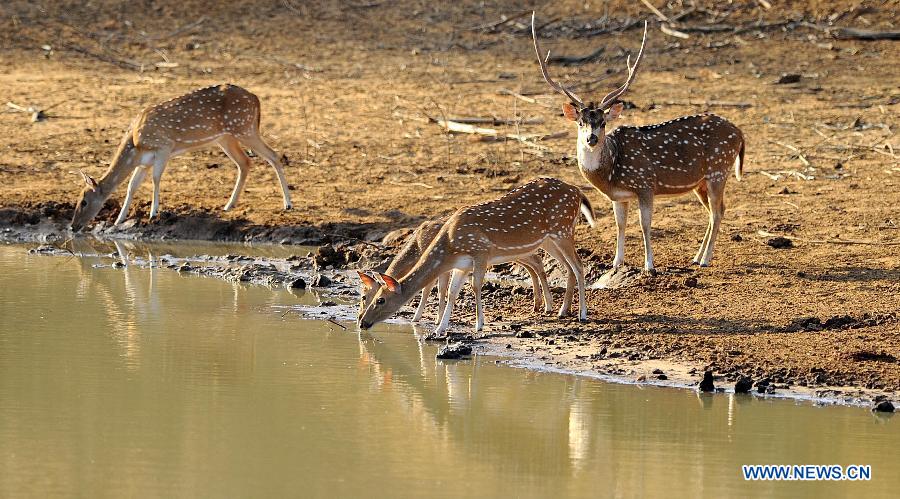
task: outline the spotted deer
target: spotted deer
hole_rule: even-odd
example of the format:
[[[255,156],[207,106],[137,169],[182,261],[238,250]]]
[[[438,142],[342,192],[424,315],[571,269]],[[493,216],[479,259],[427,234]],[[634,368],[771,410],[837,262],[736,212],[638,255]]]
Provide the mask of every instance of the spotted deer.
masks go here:
[[[534,47],[543,77],[552,89],[564,95],[569,100],[563,106],[564,117],[578,125],[577,157],[581,174],[612,203],[617,229],[617,245],[613,266],[618,267],[624,264],[624,245],[627,204],[637,199],[645,254],[644,271],[654,271],[653,253],[651,246],[651,220],[654,198],[662,196],[673,196],[693,191],[708,212],[709,218],[706,233],[693,262],[705,267],[709,265],[724,210],[724,190],[729,171],[733,166],[736,179],[741,180],[743,171],[745,143],[742,131],[722,117],[711,114],[685,116],[666,122],[642,127],[620,126],[606,134],[606,125],[621,114],[624,105],[618,100],[633,82],[642,59],[647,38],[647,27],[645,22],[642,43],[634,64],[626,59],[627,77],[623,85],[608,93],[598,104],[591,102],[586,104],[575,94],[551,78],[538,41],[533,13],[532,28]]]
[[[383,284],[359,318],[359,327],[364,330],[390,317],[419,291],[434,282],[442,275],[452,271],[446,305],[434,333],[441,334],[447,329],[454,305],[466,277],[471,271],[476,308],[476,331],[481,331],[484,324],[481,290],[486,271],[491,265],[527,258],[542,248],[555,258],[568,272],[567,290],[558,316],[568,315],[576,283],[579,295],[579,320],[586,320],[587,308],[584,296],[584,274],[580,258],[575,251],[574,230],[580,211],[593,227],[593,212],[589,201],[578,188],[554,178],[539,178],[515,189],[494,200],[462,208],[449,218],[413,267],[405,276],[397,278],[385,273],[377,274]]]
[[[145,179],[148,168],[152,168],[153,192],[150,218],[156,217],[159,212],[159,197],[160,183],[167,161],[172,157],[213,144],[218,145],[238,167],[238,176],[230,198],[224,209],[229,210],[235,207],[246,182],[251,162],[241,146],[247,147],[264,158],[274,168],[281,186],[285,211],[292,207],[287,181],[278,155],[259,136],[260,104],[257,96],[239,86],[224,84],[199,89],[187,94],[146,108],[137,116],[124,136],[107,171],[98,181],[82,172],[86,185],[77,204],[71,226],[77,232],[94,218],[118,186],[131,175],[125,199],[115,224],[122,223],[127,217],[130,205],[138,188]]]
[[[412,269],[446,222],[446,218],[441,220],[423,222],[409,237],[384,273],[394,276],[404,276]],[[515,261],[526,269],[530,276],[534,295],[534,311],[541,311],[542,305],[546,314],[552,311],[552,297],[543,264],[538,255],[533,254]],[[363,289],[360,302],[359,317],[363,315],[365,310],[373,300],[381,285],[376,277],[358,270]],[[449,272],[440,276],[435,284],[438,290],[438,310],[437,321],[440,322],[440,316],[446,305],[446,293],[450,278]],[[430,291],[435,286],[427,285],[422,290],[421,296],[413,321],[418,322],[424,313]]]

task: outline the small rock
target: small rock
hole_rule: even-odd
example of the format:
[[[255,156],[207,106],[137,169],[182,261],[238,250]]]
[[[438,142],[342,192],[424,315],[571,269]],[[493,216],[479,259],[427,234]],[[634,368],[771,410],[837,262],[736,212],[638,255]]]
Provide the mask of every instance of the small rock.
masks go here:
[[[326,275],[319,274],[314,277],[312,284],[312,287],[326,287],[331,286],[332,282]]]
[[[322,246],[317,249],[314,258],[314,264],[316,268],[324,268],[331,266],[336,268],[345,263],[343,256],[339,253],[331,246]]]
[[[641,375],[635,380],[638,382],[644,382],[647,380],[647,376],[645,375]]]
[[[119,261],[115,261],[112,265],[113,268],[120,269],[125,267],[126,266],[123,262]]]
[[[191,266],[189,264],[185,263],[178,267],[178,272],[188,272],[192,270],[193,270]]]
[[[702,392],[714,392],[715,388],[713,380],[713,373],[710,371],[705,371],[703,378],[699,385],[699,390]]]
[[[665,372],[660,369],[657,368],[652,371],[652,374],[657,375],[662,374]]]
[[[734,387],[735,393],[749,393],[752,389],[753,384],[751,378],[747,376],[741,376],[736,382]]]
[[[663,374],[660,374],[656,376],[656,379],[661,380],[666,380],[668,379],[667,375]]]
[[[303,278],[299,277],[289,283],[289,287],[292,289],[306,289],[307,285],[306,281]]]
[[[442,347],[439,351],[436,356],[437,359],[459,359],[465,356],[471,355],[473,349],[469,345],[459,342],[457,343],[449,344]]]
[[[773,83],[775,84],[789,84],[798,83],[801,79],[801,75],[799,74],[785,73],[787,74],[782,74],[780,78]]]
[[[320,306],[325,307],[332,307],[337,305],[337,303],[333,301],[327,300],[329,301],[323,301]]]
[[[883,400],[876,405],[872,410],[875,412],[894,413],[895,409],[894,405],[889,401]]]
[[[743,238],[740,233],[736,233],[731,235],[731,241],[738,242],[743,241]]]
[[[529,331],[520,331],[516,333],[516,337],[519,338],[534,338],[535,336],[533,332]]]
[[[790,239],[782,236],[778,236],[768,240],[766,244],[773,248],[777,249],[781,249],[790,248],[794,247],[793,241]]]
[[[698,285],[698,280],[695,276],[690,276],[685,279],[683,283],[685,287],[696,288]]]

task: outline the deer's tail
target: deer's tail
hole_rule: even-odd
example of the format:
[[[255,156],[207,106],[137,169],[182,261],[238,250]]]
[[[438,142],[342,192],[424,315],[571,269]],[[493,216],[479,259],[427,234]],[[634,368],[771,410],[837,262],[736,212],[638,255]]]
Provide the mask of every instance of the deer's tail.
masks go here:
[[[741,181],[743,177],[743,172],[745,152],[745,142],[742,137],[742,142],[740,148],[739,153],[735,161],[735,166],[734,164],[735,172],[735,176],[738,181]]]
[[[580,192],[581,195],[580,210],[590,226],[591,228],[595,227],[595,222],[592,205],[586,195],[582,192]]]

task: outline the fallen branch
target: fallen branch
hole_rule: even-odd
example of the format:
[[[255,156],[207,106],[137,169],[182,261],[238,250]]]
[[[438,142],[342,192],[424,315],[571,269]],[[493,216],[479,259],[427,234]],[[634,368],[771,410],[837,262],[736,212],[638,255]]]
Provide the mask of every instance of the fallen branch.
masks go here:
[[[640,0],[660,21],[667,22],[669,21],[669,18],[666,16],[647,0]]]
[[[601,47],[589,54],[584,56],[551,56],[546,60],[551,64],[574,65],[579,65],[594,61],[604,53],[606,47]]]
[[[796,147],[789,144],[782,143],[778,141],[770,140],[770,142],[795,152],[799,160],[806,166],[810,166],[810,163],[805,157],[800,149]],[[810,179],[804,178],[806,180],[812,179],[812,177],[808,178]]]
[[[408,182],[390,181],[387,183],[391,185],[404,186],[414,186],[421,187],[427,189],[435,189],[431,185],[420,182]]]
[[[841,27],[825,26],[813,23],[803,22],[802,26],[822,31],[836,38],[841,39],[874,40],[900,40],[900,31],[896,30],[879,31],[848,27]]]
[[[752,107],[752,103],[746,102],[718,101],[719,100],[701,101],[696,101],[688,100],[686,101],[665,101],[664,104],[669,105],[695,106],[716,107],[728,107],[747,108]]]
[[[448,119],[428,118],[433,122],[443,127],[446,131],[451,132],[482,135],[489,136],[496,136],[500,133],[496,129],[488,128],[482,128],[474,126],[470,124],[455,122]]]
[[[523,120],[509,119],[473,117],[448,117],[447,121],[466,124],[490,124],[494,126],[505,125],[532,125],[545,123],[542,118],[528,119]]]
[[[875,40],[900,40],[900,30],[878,31],[855,28],[838,28],[834,36],[839,39]]]
[[[478,127],[468,124],[451,121],[446,119],[434,118],[429,117],[430,121],[442,127],[449,133],[460,133],[472,135],[476,137],[474,140],[482,142],[490,142],[508,140],[515,140],[526,144],[530,147],[541,149],[548,149],[545,147],[534,142],[568,136],[568,132],[560,132],[549,134],[502,134],[498,130],[491,128],[484,128]]]
[[[532,10],[528,9],[516,14],[509,17],[503,17],[498,21],[493,22],[479,25],[471,27],[466,29],[470,31],[487,30],[491,30],[531,14]]]
[[[683,39],[687,39],[691,36],[681,31],[679,31],[671,27],[667,24],[663,23],[664,24],[660,24],[660,29],[664,34]]]

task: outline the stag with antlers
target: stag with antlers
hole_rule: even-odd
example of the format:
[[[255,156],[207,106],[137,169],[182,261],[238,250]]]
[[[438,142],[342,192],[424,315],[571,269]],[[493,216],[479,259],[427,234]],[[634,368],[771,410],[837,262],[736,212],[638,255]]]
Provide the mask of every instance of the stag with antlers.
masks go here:
[[[651,220],[654,198],[661,196],[673,196],[693,191],[707,210],[709,217],[706,233],[693,262],[707,267],[712,259],[714,245],[725,209],[724,190],[729,171],[733,167],[736,178],[740,181],[743,171],[745,141],[741,130],[725,119],[712,114],[685,116],[661,123],[642,127],[621,126],[606,134],[606,126],[620,115],[624,107],[618,100],[633,83],[644,54],[647,37],[647,26],[645,22],[642,44],[633,65],[626,59],[627,77],[623,84],[609,93],[598,104],[585,102],[564,86],[552,79],[546,65],[546,59],[539,45],[533,13],[532,28],[534,47],[543,77],[552,89],[569,99],[563,106],[564,117],[578,125],[577,158],[581,174],[612,202],[617,228],[617,245],[613,266],[618,267],[624,264],[624,238],[627,204],[637,200],[645,253],[644,271],[654,272],[653,253],[651,247]]]

